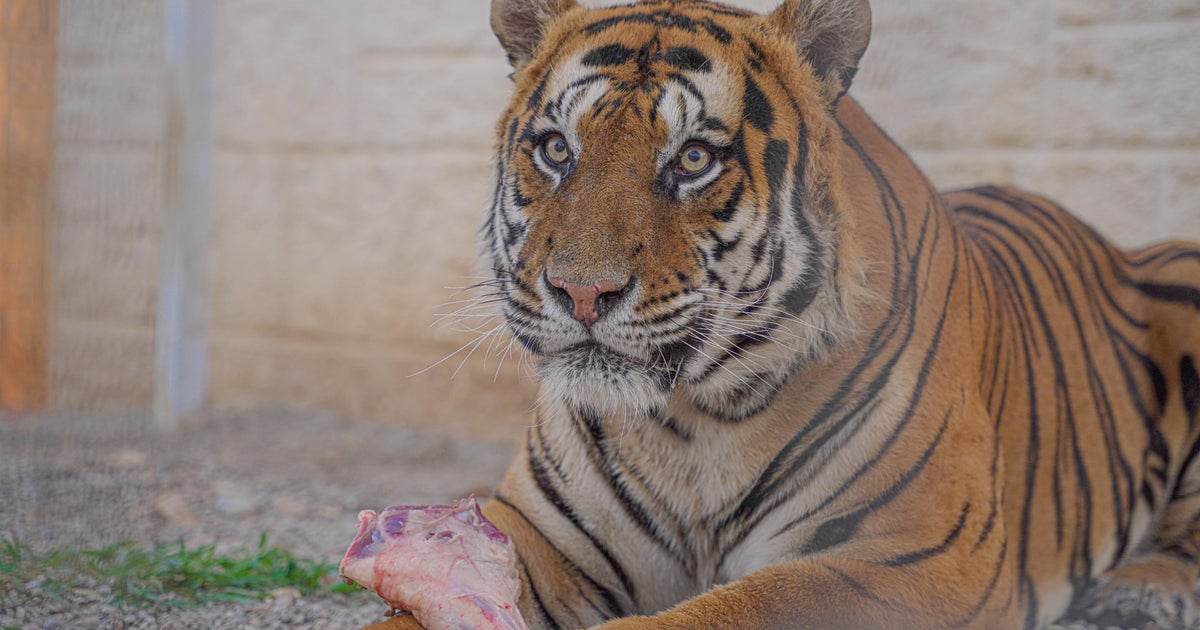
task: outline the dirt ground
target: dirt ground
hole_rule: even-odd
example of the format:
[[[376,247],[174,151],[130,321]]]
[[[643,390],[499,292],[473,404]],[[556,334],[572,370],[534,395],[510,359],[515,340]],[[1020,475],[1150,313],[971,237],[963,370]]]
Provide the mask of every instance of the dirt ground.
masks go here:
[[[68,414],[0,421],[0,528],[39,551],[66,548],[93,548],[131,539],[147,547],[186,541],[189,545],[216,544],[219,551],[251,550],[265,531],[271,544],[303,557],[336,564],[355,534],[357,511],[394,504],[445,503],[472,493],[485,497],[500,480],[515,451],[515,443],[503,444],[351,420],[308,410],[272,409],[209,414],[189,422],[178,432],[167,436],[154,430],[146,413]],[[371,594],[304,596],[285,588],[258,603],[209,605],[189,610],[121,610],[108,605],[103,593],[84,592],[65,601],[37,594],[37,584],[30,585],[0,602],[0,628],[52,630],[67,628],[354,628],[383,619],[384,604]],[[1061,630],[1095,628],[1086,624],[1067,624]]]
[[[274,409],[259,411],[209,414],[188,423],[173,436],[155,432],[145,413],[73,414],[0,421],[0,527],[40,552],[60,548],[93,548],[131,539],[150,547],[182,541],[195,545],[215,543],[220,550],[252,549],[265,531],[271,543],[302,557],[336,563],[354,536],[358,510],[396,504],[442,503],[471,494],[487,495],[502,476],[516,447],[348,420],[312,411]],[[332,597],[306,602],[295,593],[279,593],[270,601],[236,610],[194,611],[180,627],[267,627],[278,624],[281,598],[292,617],[291,627],[352,627],[378,619],[385,606],[375,599]],[[161,627],[175,616],[143,611],[137,615],[79,602],[67,607],[48,599],[28,597],[14,609],[0,609],[0,626],[27,628],[90,627]]]

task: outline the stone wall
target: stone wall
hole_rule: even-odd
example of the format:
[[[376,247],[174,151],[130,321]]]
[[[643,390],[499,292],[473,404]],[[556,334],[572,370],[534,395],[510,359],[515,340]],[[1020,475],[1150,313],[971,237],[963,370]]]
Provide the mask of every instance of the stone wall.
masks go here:
[[[497,354],[509,341],[486,339],[451,380],[466,350],[430,371],[412,376],[477,336],[429,324],[461,297],[442,287],[475,282],[475,233],[486,193],[492,125],[508,94],[507,66],[488,26],[484,0],[223,0],[216,4],[216,156],[210,254],[211,401],[221,407],[285,403],[505,440],[527,419],[533,389],[512,355],[499,371]],[[1200,237],[1200,45],[1200,4],[1194,0],[1123,2],[1116,0],[876,0],[874,40],[852,91],[942,187],[984,181],[1015,182],[1050,194],[1125,245],[1171,236]],[[59,146],[54,270],[53,402],[64,407],[149,404],[152,381],[152,330],[159,252],[163,117],[161,0],[60,0]],[[735,3],[763,10],[776,2],[764,0]]]

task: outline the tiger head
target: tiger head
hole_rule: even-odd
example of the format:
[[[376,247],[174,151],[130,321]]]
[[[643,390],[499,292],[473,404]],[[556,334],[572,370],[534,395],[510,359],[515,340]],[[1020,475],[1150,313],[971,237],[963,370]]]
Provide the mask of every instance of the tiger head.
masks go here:
[[[492,25],[514,68],[515,93],[497,126],[497,180],[483,230],[486,254],[504,294],[503,313],[513,334],[538,357],[545,397],[602,415],[665,414],[676,395],[714,416],[735,421],[763,409],[793,372],[839,342],[851,326],[855,271],[845,252],[843,197],[835,156],[839,131],[832,112],[848,87],[869,39],[870,11],[866,0],[790,0],[767,16],[698,0],[649,0],[603,9],[587,9],[570,0],[492,0]]]

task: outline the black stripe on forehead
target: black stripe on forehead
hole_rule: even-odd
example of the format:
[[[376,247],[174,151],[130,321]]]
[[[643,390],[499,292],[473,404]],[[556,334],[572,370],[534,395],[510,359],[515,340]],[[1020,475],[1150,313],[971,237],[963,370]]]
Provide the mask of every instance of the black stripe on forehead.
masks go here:
[[[664,55],[664,61],[669,64],[685,71],[704,72],[709,72],[711,69],[711,62],[705,55],[695,48],[687,46],[669,48]]]
[[[589,25],[582,30],[585,35],[595,35],[614,27],[630,24],[647,24],[663,29],[679,29],[691,33],[705,32],[723,44],[728,44],[732,39],[730,32],[714,22],[711,18],[697,18],[665,10],[644,13],[636,12],[602,19]]]
[[[754,12],[706,0],[693,0],[688,7],[689,10],[702,10],[713,14],[737,17],[742,17],[755,16]],[[659,6],[671,3],[678,0],[641,0],[639,6],[643,7],[648,6]]]
[[[541,109],[541,114],[557,121],[560,114],[564,115],[574,108],[583,93],[582,88],[596,82],[605,80],[610,77],[602,73],[588,75],[573,81],[560,91],[552,98],[545,101]],[[528,111],[536,111],[538,103],[532,103]],[[564,102],[568,96],[572,97],[570,102]]]
[[[587,53],[581,60],[584,65],[593,67],[614,66],[622,65],[629,61],[638,51],[620,44],[609,44],[595,49]]]

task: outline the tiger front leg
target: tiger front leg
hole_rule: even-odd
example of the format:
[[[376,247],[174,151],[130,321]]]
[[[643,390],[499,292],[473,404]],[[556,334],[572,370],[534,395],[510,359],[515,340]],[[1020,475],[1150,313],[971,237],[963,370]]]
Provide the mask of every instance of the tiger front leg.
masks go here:
[[[1200,600],[1196,583],[1200,577],[1200,459],[1189,455],[1149,541],[1133,546],[1138,552],[1095,578],[1094,584],[1073,605],[1066,618],[1084,620],[1102,626],[1141,627],[1152,620],[1160,628],[1200,628]],[[1180,387],[1172,392],[1165,405],[1168,415],[1159,422],[1167,427],[1173,424],[1195,427],[1200,415],[1200,389],[1196,385],[1195,368],[1186,360],[1163,361],[1181,364]],[[1193,427],[1189,440],[1178,447],[1181,453],[1195,454],[1200,448],[1200,436]],[[1193,383],[1190,395],[1186,383]]]
[[[1200,628],[1200,602],[1196,595],[1197,582],[1200,577],[1200,464],[1193,463],[1185,473],[1159,523],[1157,532],[1148,549],[1100,575],[1095,584],[1072,608],[1069,618],[1081,618],[1102,626],[1141,627],[1151,621],[1163,628]]]
[[[612,617],[628,602],[614,601],[612,593],[583,574],[563,553],[558,544],[544,536],[543,531],[519,505],[516,497],[521,496],[521,468],[516,466],[494,497],[483,509],[485,516],[511,539],[516,548],[522,584],[518,605],[524,620],[531,629],[558,628],[587,628]]]
[[[980,570],[957,575],[921,570],[895,571],[865,562],[836,558],[799,560],[769,567],[694,598],[658,615],[617,619],[599,626],[595,630],[683,630],[701,628],[718,630],[791,628],[798,629],[882,629],[956,627],[1000,628],[1022,626],[1019,606],[1010,605],[1015,584],[1002,558],[990,579],[979,580]]]
[[[1095,585],[1073,609],[1068,618],[1079,618],[1102,627],[1142,627],[1151,622],[1162,628],[1195,628],[1200,620],[1196,612],[1200,606],[1194,594],[1198,573],[1194,558],[1171,551],[1155,551],[1143,555],[1102,575]]]

